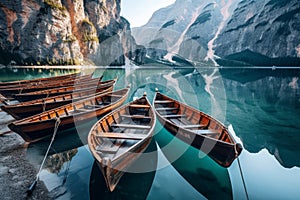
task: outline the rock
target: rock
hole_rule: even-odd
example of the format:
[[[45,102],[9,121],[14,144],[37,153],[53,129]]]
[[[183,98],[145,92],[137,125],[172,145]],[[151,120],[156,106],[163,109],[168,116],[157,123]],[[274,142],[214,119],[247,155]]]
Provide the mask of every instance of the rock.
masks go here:
[[[18,0],[13,2],[5,0],[0,3],[0,60],[2,64],[7,65],[13,62],[17,65],[80,65],[84,60],[100,64],[99,62],[104,57],[97,57],[101,56],[117,57],[105,65],[123,65],[125,61],[124,54],[124,48],[130,48],[136,45],[133,40],[121,40],[120,36],[124,31],[124,20],[120,16],[120,0],[103,0],[99,1],[89,0],[76,0],[78,1],[64,0],[24,1]],[[113,36],[115,41],[106,46],[102,47],[101,43]],[[131,28],[126,27],[127,30]]]
[[[1,176],[8,173],[9,169],[10,168],[0,165],[0,176]]]
[[[223,58],[219,63],[226,65],[271,65],[300,65],[300,38],[298,37],[300,29],[299,23],[300,17],[300,3],[296,0],[288,1],[272,0],[252,1],[242,0],[218,0],[214,1],[208,0],[199,1],[195,0],[178,0],[173,4],[155,12],[147,24],[142,27],[133,29],[133,34],[138,44],[144,45],[147,49],[148,56],[157,59],[164,57],[167,53],[178,54],[186,59],[199,62],[219,57]],[[252,59],[253,56],[260,59]]]

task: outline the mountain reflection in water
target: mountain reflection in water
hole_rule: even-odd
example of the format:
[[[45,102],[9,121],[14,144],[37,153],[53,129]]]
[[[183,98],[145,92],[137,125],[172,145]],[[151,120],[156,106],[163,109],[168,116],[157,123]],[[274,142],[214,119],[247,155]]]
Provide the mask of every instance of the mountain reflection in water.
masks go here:
[[[131,89],[128,101],[147,92],[148,99],[152,100],[156,87],[170,96],[214,116],[219,120],[227,125],[232,124],[236,134],[243,141],[244,149],[240,156],[241,166],[250,199],[300,199],[299,187],[300,169],[300,84],[300,69],[259,69],[239,68],[233,69],[223,68],[219,70],[205,68],[177,69],[165,67],[167,68],[133,68],[119,69],[97,68],[94,76],[104,75],[105,80],[119,77],[115,89],[119,89],[131,84]],[[187,195],[184,191],[189,191],[190,198],[208,198],[221,197],[220,193],[225,195],[221,198],[233,198],[240,197],[237,193],[243,190],[240,172],[236,160],[228,170],[219,167],[208,158],[204,157],[196,160],[200,154],[197,149],[188,149],[180,158],[176,159],[163,169],[159,169],[147,179],[147,194],[137,195],[143,198],[152,199],[166,198],[179,199],[175,194]],[[67,150],[77,148],[78,152],[69,153],[66,157],[72,161],[61,162],[60,167],[52,173],[46,169],[42,171],[40,178],[55,198],[80,199],[90,199],[91,191],[90,179],[92,171],[97,170],[93,168],[94,160],[83,140],[88,132],[79,131],[79,137],[71,133],[69,138],[57,143],[61,136],[56,138],[50,154],[64,154]],[[65,73],[66,71],[54,70],[50,72],[46,70],[28,69],[8,70],[10,69],[0,69],[0,81],[16,79],[29,78]],[[41,162],[49,143],[45,141],[43,144],[31,144],[27,150],[27,159],[38,167]],[[166,130],[160,129],[154,138],[169,161],[170,153],[177,154],[177,146],[168,150],[163,148],[172,137]],[[125,183],[135,184],[128,179],[123,177]],[[101,184],[105,184],[104,179],[96,178],[98,182],[102,180]],[[48,161],[50,169],[55,162]],[[138,173],[132,180],[139,179]],[[173,182],[168,188],[168,180]],[[186,183],[190,187],[182,187]],[[114,196],[120,196],[121,191]],[[169,192],[175,189],[176,193]],[[98,187],[94,185],[93,191]],[[73,141],[72,137],[78,137]],[[172,179],[167,177],[172,175]],[[123,188],[136,186],[128,186]]]

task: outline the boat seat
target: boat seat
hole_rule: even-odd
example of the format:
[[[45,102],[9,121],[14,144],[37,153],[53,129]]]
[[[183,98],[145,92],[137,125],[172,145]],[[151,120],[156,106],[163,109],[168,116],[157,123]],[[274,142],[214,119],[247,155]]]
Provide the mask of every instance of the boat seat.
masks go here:
[[[149,129],[152,127],[150,126],[139,125],[127,124],[112,124],[111,127],[115,128],[119,128],[134,129]]]
[[[206,126],[198,124],[194,125],[180,125],[180,128],[190,129],[197,128],[205,128]]]
[[[219,135],[219,133],[213,130],[208,129],[205,129],[201,130],[193,130],[193,132],[199,135]]]
[[[156,108],[157,111],[168,111],[179,110],[179,108],[175,107],[162,107],[160,108]]]
[[[140,134],[126,133],[109,132],[103,132],[96,136],[98,138],[103,138],[114,139],[118,139],[135,140],[139,140],[143,139],[148,135],[144,134]]]
[[[144,119],[151,120],[151,117],[143,115],[121,115],[121,117],[135,119]]]
[[[141,108],[148,109],[151,107],[148,105],[134,104],[129,105],[130,108]]]
[[[169,100],[158,100],[154,101],[154,103],[158,104],[162,104],[175,103],[173,101]]]
[[[161,117],[169,119],[174,118],[181,118],[186,117],[186,115],[176,114],[178,115],[174,115],[170,114],[172,115],[164,115]]]

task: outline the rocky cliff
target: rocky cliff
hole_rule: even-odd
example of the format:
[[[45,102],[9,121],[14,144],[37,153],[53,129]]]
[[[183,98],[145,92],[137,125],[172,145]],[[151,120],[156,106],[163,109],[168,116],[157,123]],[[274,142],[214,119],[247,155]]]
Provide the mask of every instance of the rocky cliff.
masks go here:
[[[300,23],[300,5],[298,0],[292,0],[288,1],[280,0],[269,0],[253,1],[243,0],[238,5],[228,22],[215,42],[216,48],[216,54],[222,57],[225,57],[233,54],[240,53],[236,58],[245,61],[245,56],[249,55],[249,53],[254,53],[262,55],[272,59],[279,58],[284,62],[280,64],[280,59],[273,60],[274,63],[278,63],[280,65],[293,60],[300,65],[300,61],[294,58],[300,57]],[[265,57],[261,62],[262,63],[269,60]]]
[[[52,65],[65,64],[81,64],[85,62],[98,65],[123,65],[125,61],[125,55],[136,61],[142,60],[137,54],[143,50],[136,51],[137,47],[134,40],[130,34],[130,29],[129,24],[124,18],[120,17],[120,0],[18,0],[14,1],[4,0],[0,2],[0,62],[4,64],[15,63],[19,65],[37,65],[48,64]],[[143,48],[138,46],[140,50]]]
[[[149,22],[144,26],[134,30],[134,35],[138,43],[142,44],[151,49],[150,55],[159,58],[168,58],[167,52],[175,53],[191,61],[200,61],[217,60],[219,64],[226,65],[296,65],[300,66],[300,38],[298,37],[300,29],[299,23],[300,19],[300,3],[296,0],[287,1],[281,0],[214,0],[190,0],[186,1],[182,0],[177,0],[174,4],[155,12]],[[157,49],[154,54],[153,49]]]

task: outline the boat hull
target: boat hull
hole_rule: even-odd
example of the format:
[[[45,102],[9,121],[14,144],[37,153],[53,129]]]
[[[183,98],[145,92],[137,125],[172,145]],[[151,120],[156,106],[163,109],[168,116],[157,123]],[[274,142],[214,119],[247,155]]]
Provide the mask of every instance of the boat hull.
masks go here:
[[[33,102],[30,101],[25,103],[21,103],[20,105],[11,105],[1,106],[1,109],[6,112],[12,116],[16,119],[21,119],[40,113],[71,103],[77,101],[81,100],[88,97],[90,95],[103,93],[107,92],[111,92],[113,89],[113,85],[109,87],[104,89],[94,90],[95,89],[79,92],[81,97],[75,98],[76,99],[71,98],[61,101],[59,101],[47,102],[47,99],[48,98]],[[59,96],[58,97],[59,98],[66,98],[67,95],[63,95],[63,97]],[[69,96],[73,96],[76,94],[72,93],[74,94],[69,94]],[[56,96],[52,98],[56,98],[57,96]]]
[[[211,140],[208,138],[200,135],[196,135],[192,132],[182,128],[175,126],[169,122],[167,121],[159,115],[158,116],[157,118],[161,124],[173,135],[181,140],[206,154],[214,160],[220,165],[224,167],[229,167],[232,163],[236,157],[236,149],[235,145],[231,144],[227,144],[221,141],[213,140]],[[242,150],[242,148],[238,147],[237,148],[238,153],[239,155]]]
[[[11,130],[19,134],[25,141],[30,143],[39,141],[43,139],[51,137],[53,135],[56,121],[59,117],[60,122],[58,129],[58,132],[70,128],[83,124],[101,116],[113,110],[122,105],[128,96],[128,89],[122,91],[127,91],[121,98],[111,104],[105,105],[103,107],[74,114],[68,115],[70,116],[56,117],[52,117],[52,119],[46,120],[36,121],[38,120],[32,121],[32,119],[37,119],[41,116],[47,117],[49,115],[58,115],[58,113],[64,113],[67,107],[71,108],[77,104],[83,104],[88,103],[94,100],[95,102],[97,97],[98,98],[104,97],[107,93],[100,95],[94,98],[94,97],[82,100],[74,103],[68,104],[58,108],[53,109],[49,111],[46,111],[40,114],[36,115],[14,122],[10,123],[8,126]]]
[[[157,92],[155,96],[153,104],[157,117],[160,122],[168,131],[181,140],[190,145],[202,151],[214,160],[220,165],[224,167],[229,167],[242,151],[242,146],[235,141],[226,127],[222,123],[210,116],[202,112],[187,105],[177,101],[169,97]]]

